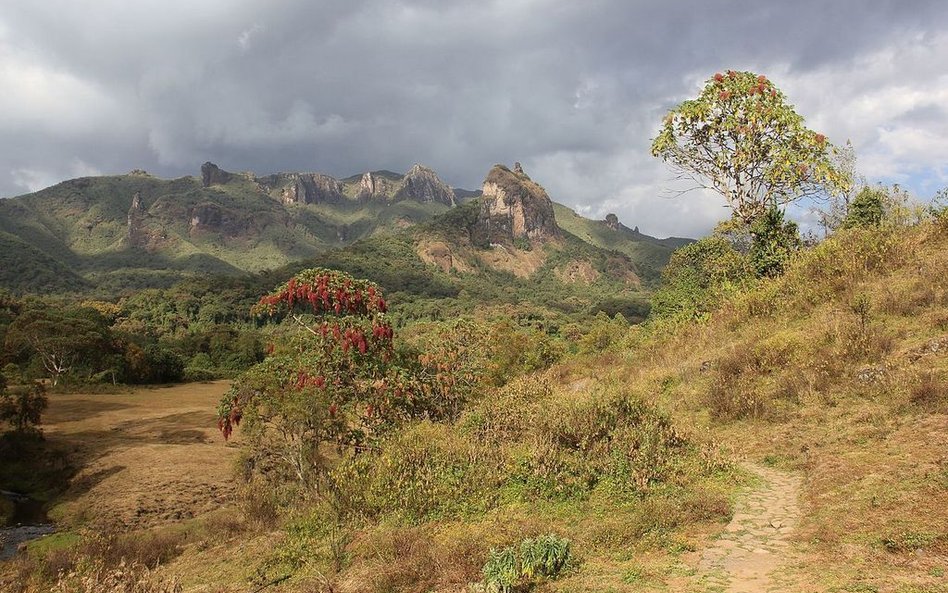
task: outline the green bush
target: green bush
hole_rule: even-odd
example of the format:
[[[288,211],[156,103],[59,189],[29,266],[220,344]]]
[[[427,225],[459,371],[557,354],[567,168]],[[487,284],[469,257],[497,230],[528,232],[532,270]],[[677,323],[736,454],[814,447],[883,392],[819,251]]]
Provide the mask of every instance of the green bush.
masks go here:
[[[342,515],[375,517],[393,515],[411,523],[446,515],[461,515],[485,510],[496,505],[500,481],[499,468],[489,460],[474,453],[475,444],[458,436],[450,426],[424,421],[406,427],[379,444],[377,451],[348,455],[329,475]]]
[[[849,205],[845,218],[842,224],[843,228],[849,228],[860,227],[864,228],[877,227],[881,224],[884,216],[886,195],[885,191],[877,188],[863,187]]]
[[[552,534],[522,540],[519,546],[512,546],[500,549],[491,549],[486,562],[482,570],[483,582],[486,591],[492,593],[508,593],[515,588],[528,586],[534,583],[540,578],[556,578],[568,565],[572,561],[570,541]]]
[[[634,496],[642,495],[654,484],[666,480],[670,475],[679,452],[687,443],[677,432],[668,419],[633,396],[619,392],[596,392],[572,398],[544,402],[527,429],[523,446],[515,452],[513,481],[523,487],[526,495],[555,500],[565,500],[584,497],[601,483],[606,483],[616,494]]]
[[[43,385],[37,382],[7,389],[3,375],[0,375],[0,424],[6,424],[13,430],[20,432],[34,431],[41,422],[41,416],[49,404]]]
[[[488,593],[509,593],[520,579],[520,566],[515,547],[499,549],[491,549],[487,561],[482,570],[485,588]]]
[[[660,289],[654,293],[650,319],[660,318],[682,320],[700,318],[714,309],[724,298],[749,282],[753,275],[747,258],[737,251],[725,237],[712,235],[675,251],[662,274],[663,281]]]
[[[555,577],[564,569],[571,558],[570,541],[551,534],[523,540],[520,545],[521,574],[525,577],[531,579],[537,577]]]
[[[796,223],[786,220],[783,211],[775,207],[771,207],[751,225],[750,230],[752,238],[748,255],[751,265],[759,277],[774,277],[783,273],[786,263],[792,254],[800,249],[801,243]]]

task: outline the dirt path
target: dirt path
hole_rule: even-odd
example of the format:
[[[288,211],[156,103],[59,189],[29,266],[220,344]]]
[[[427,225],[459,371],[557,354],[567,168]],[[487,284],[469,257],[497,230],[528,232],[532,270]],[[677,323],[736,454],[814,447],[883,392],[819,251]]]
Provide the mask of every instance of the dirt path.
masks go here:
[[[779,577],[779,569],[789,564],[790,544],[789,539],[797,525],[800,514],[798,499],[802,479],[795,475],[753,464],[745,464],[744,468],[760,477],[762,483],[738,502],[733,518],[719,539],[701,555],[697,575],[705,591],[736,593],[756,593],[789,591]]]

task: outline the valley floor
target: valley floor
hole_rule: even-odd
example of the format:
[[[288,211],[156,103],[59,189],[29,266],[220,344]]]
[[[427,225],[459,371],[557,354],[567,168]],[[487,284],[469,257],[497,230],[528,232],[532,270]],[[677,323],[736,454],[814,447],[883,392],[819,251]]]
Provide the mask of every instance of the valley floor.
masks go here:
[[[217,430],[215,408],[230,382],[221,381],[209,383],[194,383],[162,388],[140,389],[127,394],[84,394],[50,395],[50,408],[44,419],[44,432],[51,445],[68,449],[73,462],[81,467],[61,502],[53,510],[54,519],[70,524],[92,520],[113,522],[133,529],[151,527],[191,518],[222,507],[233,492],[233,464],[239,449],[232,443],[225,443]]]

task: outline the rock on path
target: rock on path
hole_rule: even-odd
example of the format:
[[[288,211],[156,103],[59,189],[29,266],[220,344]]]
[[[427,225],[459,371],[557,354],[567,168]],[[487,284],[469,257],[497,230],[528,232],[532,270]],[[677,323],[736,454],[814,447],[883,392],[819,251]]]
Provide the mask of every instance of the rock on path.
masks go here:
[[[763,484],[738,501],[733,518],[717,541],[702,553],[698,567],[698,576],[706,590],[733,593],[748,593],[779,592],[784,590],[775,573],[789,562],[790,546],[789,539],[797,525],[800,514],[798,499],[801,483],[800,476],[753,464],[744,464],[745,469],[759,476]]]

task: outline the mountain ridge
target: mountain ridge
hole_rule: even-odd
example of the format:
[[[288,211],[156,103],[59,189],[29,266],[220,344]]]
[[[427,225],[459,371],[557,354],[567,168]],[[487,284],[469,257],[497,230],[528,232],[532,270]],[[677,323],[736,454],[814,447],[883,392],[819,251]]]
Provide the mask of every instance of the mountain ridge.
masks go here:
[[[35,287],[25,280],[23,266],[5,265],[0,271],[0,286],[13,290],[72,290],[81,285],[112,285],[138,274],[137,286],[166,285],[170,278],[199,274],[231,275],[279,268],[374,236],[401,232],[472,202],[479,202],[486,225],[475,228],[470,245],[482,250],[494,243],[505,243],[515,258],[537,260],[536,253],[514,247],[515,240],[549,240],[559,236],[558,214],[562,209],[516,165],[513,171],[499,164],[490,170],[481,191],[450,188],[429,168],[416,163],[405,175],[379,169],[340,179],[322,173],[286,172],[263,175],[228,172],[209,162],[201,166],[200,176],[160,179],[137,169],[129,174],[71,179],[34,193],[0,200],[0,227],[9,249],[4,261],[25,260],[63,266],[72,274],[40,274],[45,280]],[[592,246],[626,253],[647,280],[653,280],[674,246],[661,244],[659,239],[604,227],[605,222],[584,220],[584,225],[611,239],[595,241],[573,233]],[[460,273],[473,273],[479,267],[496,265],[521,270],[505,256],[484,257],[467,250],[466,263],[446,267]],[[515,212],[505,205],[506,193],[498,191],[504,178],[506,183],[531,188],[520,195],[533,204]],[[419,255],[427,263],[444,268],[444,259],[436,254],[444,249],[421,235],[415,243],[426,243],[430,249],[419,248]],[[543,210],[534,227],[523,215],[534,213]],[[502,240],[493,235],[505,224],[509,231]],[[655,244],[648,249],[632,249],[632,243]],[[527,268],[538,270],[538,261]]]

